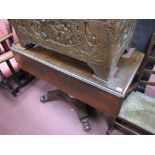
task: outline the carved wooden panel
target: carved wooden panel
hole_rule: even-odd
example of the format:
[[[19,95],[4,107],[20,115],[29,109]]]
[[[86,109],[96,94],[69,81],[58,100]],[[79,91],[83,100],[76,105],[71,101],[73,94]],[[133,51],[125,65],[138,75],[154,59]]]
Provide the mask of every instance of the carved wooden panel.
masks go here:
[[[132,37],[134,31],[136,20],[112,20],[108,19],[102,20],[73,20],[61,19],[57,20],[47,19],[43,20],[39,19],[37,20],[33,19],[29,20],[21,20],[10,20],[15,29],[19,38],[19,43],[20,41],[21,46],[25,47],[28,43],[33,43],[46,48],[53,50],[57,52],[71,57],[82,61],[87,63],[92,69],[97,76],[104,80],[108,80],[111,74],[114,70],[117,64],[120,57],[124,51],[128,46]]]

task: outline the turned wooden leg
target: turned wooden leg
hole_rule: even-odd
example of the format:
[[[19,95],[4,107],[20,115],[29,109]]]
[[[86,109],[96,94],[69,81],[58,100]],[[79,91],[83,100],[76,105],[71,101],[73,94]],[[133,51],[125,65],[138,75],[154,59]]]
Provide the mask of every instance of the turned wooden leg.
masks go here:
[[[89,117],[88,115],[86,106],[87,106],[86,104],[80,101],[74,97],[58,89],[58,90],[49,91],[47,94],[48,95],[41,96],[40,101],[43,103],[50,101],[59,100],[64,100],[69,102],[75,105],[77,113],[81,122],[83,126],[84,131],[89,131],[91,128],[91,126],[89,122]]]

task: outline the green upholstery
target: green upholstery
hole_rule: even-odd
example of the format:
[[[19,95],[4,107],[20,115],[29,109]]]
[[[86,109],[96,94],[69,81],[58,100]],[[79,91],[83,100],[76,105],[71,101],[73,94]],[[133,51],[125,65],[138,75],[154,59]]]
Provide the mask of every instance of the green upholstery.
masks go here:
[[[138,92],[132,92],[123,103],[121,110],[120,109],[119,117],[124,119],[146,130],[147,131],[151,132],[151,133],[155,134],[155,98],[150,97]]]

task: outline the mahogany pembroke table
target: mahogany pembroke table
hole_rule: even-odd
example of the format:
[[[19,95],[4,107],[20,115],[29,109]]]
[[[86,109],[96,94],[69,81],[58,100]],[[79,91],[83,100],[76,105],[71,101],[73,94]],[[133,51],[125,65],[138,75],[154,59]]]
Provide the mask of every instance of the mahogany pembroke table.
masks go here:
[[[83,102],[108,115],[111,121],[109,121],[109,129],[106,133],[110,133],[112,127],[115,120],[119,113],[122,103],[131,84],[134,78],[143,59],[144,54],[138,51],[134,51],[130,58],[120,58],[119,62],[115,71],[109,81],[104,81],[94,75],[91,69],[82,62],[57,53],[41,47],[37,46],[30,48],[25,48],[21,47],[19,43],[12,45],[11,49],[14,53],[14,55],[18,63],[21,65],[22,69],[41,79],[46,81],[58,87],[59,89]]]

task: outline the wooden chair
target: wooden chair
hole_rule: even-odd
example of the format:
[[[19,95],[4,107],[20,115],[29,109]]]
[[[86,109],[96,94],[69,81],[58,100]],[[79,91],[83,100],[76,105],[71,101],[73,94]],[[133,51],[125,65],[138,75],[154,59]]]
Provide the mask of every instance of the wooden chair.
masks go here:
[[[129,90],[127,95],[128,95],[126,99],[124,101],[118,117],[115,123],[115,127],[119,128],[120,129],[129,134],[155,134],[155,98],[150,97],[142,93],[137,91],[140,84],[155,86],[155,81],[152,81],[150,82],[142,80],[143,74],[155,74],[155,71],[153,70],[147,69],[146,67],[149,60],[153,61],[155,65],[155,58],[153,55],[152,57],[152,52],[155,47],[155,34],[153,34],[146,53],[143,61],[140,68],[136,81]]]
[[[13,57],[13,53],[11,52],[8,44],[14,43],[13,42],[13,35],[11,34],[9,34],[0,39],[1,48],[4,48],[2,49],[1,49],[0,58],[0,62],[1,66],[2,66],[6,69],[8,66],[10,70],[16,81],[17,82],[19,83],[18,78],[16,76],[16,72],[13,67],[10,61]],[[18,87],[14,88],[13,87],[10,83],[10,82],[9,78],[4,75],[2,71],[2,68],[0,68],[0,79],[1,77],[0,81],[1,79],[0,85],[4,87],[11,93],[15,96],[16,96],[16,94],[18,91]],[[18,65],[17,67],[19,68]],[[4,64],[5,62],[6,64]],[[2,65],[3,63],[4,65]],[[6,65],[7,64],[7,67]]]
[[[10,45],[14,42],[13,38],[13,34],[11,33],[5,36],[0,39],[0,49],[1,47],[0,54],[0,85],[8,90],[13,96],[17,96],[17,93],[21,87],[22,87],[28,83],[32,80],[32,76],[31,76],[27,73],[21,70],[20,66],[16,63],[15,58],[14,59],[12,51],[10,51]],[[24,81],[22,81],[19,79],[19,75],[22,74],[25,76],[26,76]],[[5,71],[9,73],[5,75],[4,73]],[[13,84],[12,82],[13,80]]]

